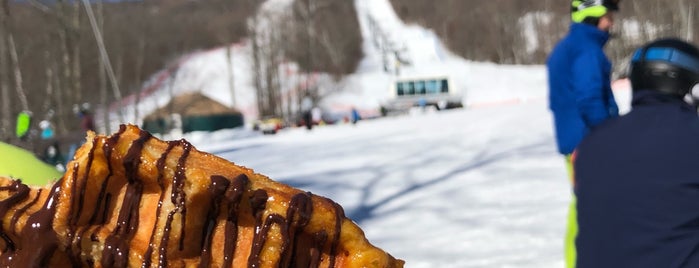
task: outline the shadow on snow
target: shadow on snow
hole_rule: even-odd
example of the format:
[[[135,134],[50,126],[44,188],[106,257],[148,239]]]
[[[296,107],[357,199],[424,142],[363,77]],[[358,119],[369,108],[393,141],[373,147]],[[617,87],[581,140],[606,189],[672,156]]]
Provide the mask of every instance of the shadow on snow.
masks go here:
[[[379,210],[384,214],[398,213],[405,208],[400,206],[387,210],[382,208],[395,200],[409,196],[423,189],[452,180],[465,173],[485,167],[515,157],[531,157],[537,155],[556,153],[550,149],[549,140],[539,142],[521,146],[498,152],[492,153],[488,150],[484,150],[465,162],[443,174],[427,180],[410,182],[394,193],[383,196],[378,200],[370,201],[370,197],[381,188],[376,186],[389,174],[394,173],[397,169],[409,173],[436,163],[445,160],[445,156],[424,157],[419,163],[399,164],[404,161],[393,161],[385,165],[378,164],[347,169],[341,169],[309,175],[305,175],[283,179],[282,182],[298,188],[307,189],[307,188],[326,189],[330,192],[337,192],[348,189],[357,189],[348,182],[332,180],[308,179],[312,177],[321,178],[335,178],[350,177],[354,174],[360,174],[368,172],[372,173],[372,179],[358,190],[361,190],[359,206],[346,212],[347,216],[359,224],[374,217]],[[411,155],[406,155],[405,159],[415,160]],[[411,176],[407,175],[405,180],[410,180]]]

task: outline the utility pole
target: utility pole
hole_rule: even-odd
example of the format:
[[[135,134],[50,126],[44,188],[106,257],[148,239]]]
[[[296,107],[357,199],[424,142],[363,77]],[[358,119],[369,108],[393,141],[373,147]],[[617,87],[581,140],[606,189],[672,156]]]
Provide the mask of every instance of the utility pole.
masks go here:
[[[7,37],[9,29],[7,29],[5,21],[7,19],[4,12],[0,12],[0,98],[2,103],[0,113],[2,115],[0,119],[1,122],[0,127],[0,139],[4,139],[12,137],[12,135],[8,133],[13,133],[12,126],[12,119],[11,114],[12,112],[10,98],[9,72],[8,65],[9,60],[7,50]]]

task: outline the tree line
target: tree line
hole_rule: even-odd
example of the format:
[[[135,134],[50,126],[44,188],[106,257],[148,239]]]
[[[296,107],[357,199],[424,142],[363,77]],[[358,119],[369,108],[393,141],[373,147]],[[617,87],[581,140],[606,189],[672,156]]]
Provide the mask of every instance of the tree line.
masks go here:
[[[260,34],[257,15],[263,0],[211,0],[201,1],[179,0],[120,1],[84,0],[27,0],[23,1],[3,0],[0,6],[0,115],[0,140],[19,143],[14,137],[15,118],[20,111],[31,111],[35,123],[44,119],[52,119],[58,135],[71,135],[79,129],[73,107],[88,102],[93,109],[107,106],[121,97],[137,93],[149,76],[169,66],[184,54],[228,45],[250,39],[257,44],[255,69],[258,75],[255,81],[258,91],[260,111],[274,115],[281,112],[278,105],[278,74],[274,69],[281,62],[298,62],[303,73],[326,72],[339,76],[353,71],[361,57],[361,38],[353,3],[340,0],[295,0],[293,6],[272,34]]]
[[[280,118],[288,123],[298,122],[303,98],[308,97],[315,103],[335,90],[320,89],[313,81],[319,73],[327,74],[336,80],[347,74],[353,73],[362,57],[362,41],[357,14],[352,1],[340,0],[296,0],[284,11],[273,10],[260,12],[251,20],[252,24],[248,33],[252,44],[253,85],[257,94],[257,107],[261,117],[271,116]],[[296,85],[287,85],[286,94],[282,93],[283,89],[282,72],[279,68],[287,62],[295,62],[303,74],[296,78],[306,80]],[[291,90],[287,87],[298,87]]]
[[[280,14],[258,12],[265,0],[210,0],[202,1],[180,0],[119,1],[85,0],[1,0],[0,12],[0,140],[13,142],[15,116],[22,110],[32,111],[35,122],[51,117],[59,136],[77,131],[78,125],[72,106],[89,102],[93,108],[104,107],[124,96],[137,93],[149,76],[169,66],[182,55],[247,40],[252,44],[253,79],[261,115],[292,117],[300,101],[300,95],[283,97],[280,64],[296,62],[303,74],[327,73],[336,79],[353,72],[362,56],[362,42],[357,15],[353,1],[339,0],[294,0],[289,8]],[[569,7],[565,1],[457,0],[390,0],[399,16],[405,21],[422,25],[433,30],[453,52],[467,59],[509,64],[542,64],[555,43],[566,33],[569,23]],[[695,42],[699,20],[695,17],[699,0],[636,0],[622,2],[613,39],[606,48],[620,75],[623,61],[640,43],[661,36],[678,36]],[[307,84],[300,93],[319,100],[328,92]],[[274,27],[260,26],[264,23],[272,23]]]
[[[422,25],[435,31],[451,50],[467,59],[509,64],[542,64],[555,43],[567,32],[570,22],[570,1],[561,1],[547,0],[541,1],[523,0],[519,1],[501,0],[480,1],[476,0],[444,0],[440,1],[420,0],[390,0],[399,16],[405,21]],[[613,30],[613,36],[606,49],[617,70],[617,75],[623,75],[623,61],[636,47],[645,42],[658,37],[680,37],[695,43],[699,28],[699,19],[697,15],[699,0],[635,0],[620,2],[620,11],[615,18],[617,24]],[[533,41],[536,47],[530,47]]]

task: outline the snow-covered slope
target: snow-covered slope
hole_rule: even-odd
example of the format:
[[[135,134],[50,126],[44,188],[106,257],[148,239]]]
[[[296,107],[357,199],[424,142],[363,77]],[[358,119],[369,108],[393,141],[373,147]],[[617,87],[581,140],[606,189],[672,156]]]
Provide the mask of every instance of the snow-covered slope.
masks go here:
[[[543,100],[526,103],[384,118],[360,122],[355,126],[349,124],[320,127],[309,131],[302,129],[287,129],[274,136],[253,136],[233,138],[241,132],[224,131],[213,134],[199,133],[188,137],[198,149],[211,152],[288,184],[334,199],[344,207],[347,215],[362,227],[370,241],[399,258],[406,260],[406,267],[420,268],[447,267],[509,267],[554,268],[563,266],[563,240],[567,204],[570,194],[563,158],[557,154],[552,135],[550,115]]]
[[[547,78],[543,66],[505,66],[489,63],[473,62],[465,60],[448,51],[434,33],[416,25],[407,25],[398,18],[388,0],[355,0],[364,42],[362,46],[365,56],[355,73],[338,82],[321,82],[320,87],[335,88],[342,87],[343,91],[326,98],[321,105],[325,109],[343,111],[354,105],[365,112],[376,111],[389,97],[389,87],[392,81],[398,77],[393,70],[384,71],[384,60],[381,48],[390,45],[397,50],[410,64],[400,66],[400,76],[429,76],[433,75],[448,76],[463,94],[465,105],[473,107],[501,103],[524,102],[545,97],[545,87],[541,86]],[[244,113],[248,123],[258,117],[251,77],[250,43],[246,41],[232,45],[233,71],[228,70],[226,47],[205,51],[200,51],[184,56],[170,68],[157,74],[145,85],[137,117],[133,105],[135,98],[132,96],[112,109],[112,118],[117,120],[117,111],[123,112],[126,121],[140,123],[143,117],[167,102],[171,93],[178,94],[185,92],[198,91],[224,104],[238,108]],[[305,79],[297,70],[295,63],[288,63],[281,68],[286,76],[281,78],[284,90],[289,90]],[[287,0],[269,0],[262,12],[279,12],[279,6],[288,5]],[[233,76],[235,95],[230,94],[229,75]],[[381,39],[376,33],[377,29],[382,32]],[[389,67],[394,68],[391,57]]]
[[[365,55],[356,73],[345,78],[343,85],[350,90],[330,98],[325,102],[331,107],[345,107],[349,105],[356,105],[365,109],[375,109],[387,100],[391,82],[395,79],[402,77],[448,76],[464,95],[464,104],[470,107],[509,102],[520,102],[545,98],[545,88],[538,85],[544,85],[546,77],[545,69],[541,66],[506,66],[487,63],[467,61],[450,52],[433,32],[417,25],[407,25],[399,19],[388,0],[356,0],[355,3],[364,40],[363,48]],[[399,74],[395,73],[395,56],[388,54],[388,72],[384,71],[384,55],[381,51],[387,47],[392,50],[399,51],[400,57],[411,64],[401,64]]]
[[[190,133],[185,137],[201,150],[208,151],[292,185],[335,200],[344,206],[347,215],[360,224],[370,241],[407,262],[406,267],[563,267],[563,235],[570,192],[563,159],[555,150],[550,116],[546,102],[546,74],[544,66],[507,66],[468,61],[455,56],[446,49],[431,31],[401,22],[387,0],[355,0],[364,39],[365,56],[356,72],[340,82],[345,92],[332,96],[325,101],[326,108],[345,109],[353,105],[366,109],[376,109],[386,99],[390,82],[397,77],[384,71],[383,58],[373,31],[379,28],[386,34],[381,42],[391,42],[412,65],[401,66],[401,75],[449,75],[463,92],[467,109],[363,121],[356,125],[339,125],[320,127],[309,132],[303,129],[287,129],[274,136],[262,136],[246,130],[229,130],[212,133]],[[241,43],[233,47],[235,99],[228,88],[228,71],[225,48],[202,52],[181,61],[176,75],[154,76],[153,84],[159,85],[140,107],[142,115],[166,102],[170,92],[200,91],[222,103],[238,107],[250,116],[256,116],[250,76],[249,44]],[[622,82],[616,93],[623,110],[627,110],[628,90]]]

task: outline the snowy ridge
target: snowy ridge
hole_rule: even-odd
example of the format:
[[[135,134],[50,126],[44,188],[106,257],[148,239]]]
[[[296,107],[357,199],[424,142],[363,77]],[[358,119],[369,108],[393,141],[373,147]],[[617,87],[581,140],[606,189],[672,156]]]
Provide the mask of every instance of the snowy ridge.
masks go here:
[[[363,48],[365,55],[356,73],[345,78],[342,85],[349,90],[325,100],[333,106],[342,107],[353,105],[367,109],[375,109],[387,100],[390,85],[393,80],[401,76],[449,76],[464,95],[464,104],[468,107],[507,103],[518,103],[546,98],[546,74],[544,66],[510,66],[464,60],[448,50],[434,32],[416,25],[407,25],[399,19],[388,0],[356,0],[355,3],[364,40]],[[410,65],[400,65],[400,75],[396,76],[392,64],[396,59],[389,54],[389,63],[390,73],[384,72],[384,62],[382,50],[386,45],[400,52],[401,56],[407,59]]]

